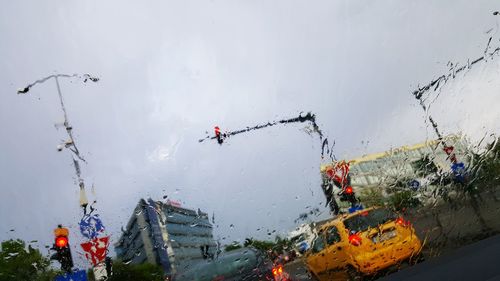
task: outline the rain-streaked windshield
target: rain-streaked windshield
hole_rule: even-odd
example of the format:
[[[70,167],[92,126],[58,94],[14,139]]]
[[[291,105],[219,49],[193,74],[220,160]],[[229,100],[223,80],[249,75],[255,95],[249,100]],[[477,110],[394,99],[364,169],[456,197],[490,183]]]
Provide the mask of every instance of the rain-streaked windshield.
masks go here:
[[[0,12],[0,281],[175,281],[179,278],[221,280],[321,281],[395,278],[403,281],[415,272],[417,281],[439,277],[443,280],[488,280],[500,275],[500,138],[500,0],[2,0]]]

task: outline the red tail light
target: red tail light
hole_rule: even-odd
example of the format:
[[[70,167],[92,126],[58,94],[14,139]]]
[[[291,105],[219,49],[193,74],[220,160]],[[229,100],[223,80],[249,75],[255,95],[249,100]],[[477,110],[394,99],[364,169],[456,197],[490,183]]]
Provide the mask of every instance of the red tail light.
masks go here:
[[[408,221],[406,221],[402,218],[400,217],[396,219],[395,222],[396,224],[407,227],[408,226],[409,226],[412,224]]]
[[[277,266],[279,267],[274,267],[272,270],[274,276],[278,276],[282,275],[283,271],[283,270],[282,266]]]
[[[357,246],[361,245],[361,237],[359,235],[355,234],[351,234],[348,238],[349,241],[352,245]]]

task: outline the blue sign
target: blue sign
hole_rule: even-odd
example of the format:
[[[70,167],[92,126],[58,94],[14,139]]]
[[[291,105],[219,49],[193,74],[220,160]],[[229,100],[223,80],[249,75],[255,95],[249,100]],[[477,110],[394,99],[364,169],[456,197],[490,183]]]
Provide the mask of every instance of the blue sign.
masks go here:
[[[417,180],[413,180],[408,183],[408,184],[413,190],[417,190],[420,186],[420,182]]]
[[[360,210],[363,210],[363,206],[361,204],[357,204],[359,205],[356,205],[352,207],[351,206],[348,210],[349,213],[353,213]]]
[[[459,162],[457,163],[453,163],[451,167],[451,169],[456,180],[462,183],[466,182],[465,181],[466,175],[467,174],[464,163],[463,162]]]
[[[72,273],[67,273],[63,275],[59,275],[55,277],[54,281],[87,281],[87,275],[85,270],[79,270]]]
[[[309,247],[308,243],[304,241],[302,242],[301,242],[298,248],[300,253],[304,253]]]
[[[94,215],[85,215],[82,219],[79,224],[80,228],[80,231],[83,236],[89,239],[92,239],[97,238],[97,236],[105,230],[104,226],[98,215]]]

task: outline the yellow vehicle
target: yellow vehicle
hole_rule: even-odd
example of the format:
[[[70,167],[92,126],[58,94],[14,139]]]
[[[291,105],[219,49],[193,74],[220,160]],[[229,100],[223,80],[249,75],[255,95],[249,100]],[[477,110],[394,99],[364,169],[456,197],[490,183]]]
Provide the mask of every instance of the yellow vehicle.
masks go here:
[[[354,213],[343,215],[321,226],[311,248],[307,251],[305,260],[312,277],[318,280],[359,280],[366,276],[373,275],[380,271],[400,264],[407,261],[411,263],[419,259],[422,246],[420,239],[416,236],[415,231],[409,222],[398,216],[393,212],[385,208],[374,207],[358,211]]]

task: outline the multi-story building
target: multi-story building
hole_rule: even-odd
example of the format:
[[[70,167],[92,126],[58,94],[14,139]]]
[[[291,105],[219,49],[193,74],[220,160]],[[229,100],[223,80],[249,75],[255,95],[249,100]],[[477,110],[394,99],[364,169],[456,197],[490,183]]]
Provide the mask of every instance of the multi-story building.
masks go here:
[[[217,250],[217,245],[213,237],[212,226],[206,213],[181,207],[179,203],[172,201],[163,202],[157,201],[140,199],[119,240],[115,245],[115,250],[119,259],[125,262],[134,264],[149,263],[161,265],[167,276],[183,270],[193,264],[214,255]]]
[[[442,174],[450,172],[451,164],[447,154],[444,152],[442,144],[439,140],[433,140],[409,146],[404,146],[387,151],[363,156],[358,158],[347,161],[350,165],[349,173],[351,180],[351,184],[355,191],[361,191],[366,188],[380,188],[383,192],[388,187],[395,184],[398,180],[405,183],[416,182],[423,185],[425,180],[422,175],[422,163],[427,164],[434,167],[427,167],[433,169]],[[444,142],[449,146],[453,146],[458,161],[466,163],[468,150],[467,143],[464,138],[458,135],[451,135],[443,138]],[[328,164],[321,167],[321,171],[325,180],[325,170],[333,164]]]

